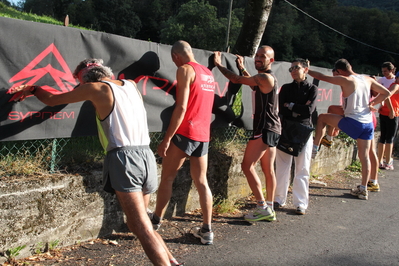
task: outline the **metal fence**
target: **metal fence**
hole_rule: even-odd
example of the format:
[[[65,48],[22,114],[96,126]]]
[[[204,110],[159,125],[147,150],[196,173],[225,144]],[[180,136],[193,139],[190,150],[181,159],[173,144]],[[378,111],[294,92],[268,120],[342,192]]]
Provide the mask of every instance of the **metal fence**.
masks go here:
[[[74,168],[87,165],[101,161],[104,156],[103,150],[97,136],[49,139],[21,141],[0,142],[0,176],[21,175],[28,175],[37,172],[52,172],[61,171],[67,168]],[[230,143],[245,143],[253,132],[232,126],[225,128],[216,128],[211,130],[211,136],[210,147],[223,147]],[[164,133],[157,132],[155,133],[150,133],[151,141],[151,149],[156,152],[157,147],[162,140]]]
[[[104,152],[99,141],[97,136],[87,136],[85,137],[62,138],[20,141],[0,142],[0,177],[12,175],[28,175],[37,172],[54,172],[67,169],[83,167],[97,162],[101,162],[104,156]],[[232,142],[245,143],[253,132],[240,128],[231,126],[229,127],[212,129],[211,134],[210,148],[220,148]],[[158,145],[162,141],[164,133],[158,132],[150,133],[151,142],[150,146],[153,151],[156,152]],[[241,89],[236,95],[233,103],[231,107],[236,116],[239,116],[242,110],[241,100],[242,94]]]

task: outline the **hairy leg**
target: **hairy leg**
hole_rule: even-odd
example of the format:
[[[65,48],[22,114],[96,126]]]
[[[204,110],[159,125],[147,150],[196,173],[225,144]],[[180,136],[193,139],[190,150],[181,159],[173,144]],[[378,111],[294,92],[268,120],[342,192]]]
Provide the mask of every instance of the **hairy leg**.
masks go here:
[[[371,165],[369,156],[369,152],[371,140],[367,140],[357,139],[358,153],[359,157],[362,167],[362,184],[363,186],[367,186],[367,182],[369,181],[370,175]]]
[[[126,215],[128,227],[138,238],[146,254],[154,265],[170,265],[169,258],[169,254],[170,254],[158,233],[154,231],[150,220],[147,214],[142,192],[123,192],[115,191],[119,202]]]
[[[200,204],[202,210],[203,216],[203,223],[211,225],[212,215],[212,207],[213,203],[212,194],[208,184],[207,177],[208,155],[203,155],[205,156],[199,157],[190,156],[190,168],[191,176],[193,180],[199,194]]]
[[[158,217],[163,217],[167,205],[171,197],[172,193],[172,187],[173,183],[178,171],[183,164],[187,155],[181,150],[172,142],[171,143],[166,154],[167,156],[163,158],[162,163],[161,181],[158,190],[157,195],[157,199],[155,213]]]
[[[262,170],[265,175],[266,189],[266,200],[270,202],[274,201],[276,186],[276,178],[274,168],[274,163],[276,156],[276,147],[268,147],[265,152],[261,159],[261,164]]]
[[[241,165],[243,171],[247,179],[249,185],[257,201],[264,201],[264,196],[262,192],[262,185],[258,175],[257,174],[255,168],[256,163],[262,158],[268,146],[263,142],[262,137],[254,140],[250,140],[247,144],[242,164]]]

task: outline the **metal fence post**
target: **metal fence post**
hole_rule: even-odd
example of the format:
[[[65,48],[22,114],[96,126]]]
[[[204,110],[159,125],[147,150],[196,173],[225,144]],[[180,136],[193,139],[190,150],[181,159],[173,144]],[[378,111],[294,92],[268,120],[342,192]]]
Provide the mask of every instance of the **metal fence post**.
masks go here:
[[[56,157],[57,143],[57,139],[53,139],[52,144],[51,158],[50,167],[50,172],[53,173],[54,173],[55,166],[56,162]]]

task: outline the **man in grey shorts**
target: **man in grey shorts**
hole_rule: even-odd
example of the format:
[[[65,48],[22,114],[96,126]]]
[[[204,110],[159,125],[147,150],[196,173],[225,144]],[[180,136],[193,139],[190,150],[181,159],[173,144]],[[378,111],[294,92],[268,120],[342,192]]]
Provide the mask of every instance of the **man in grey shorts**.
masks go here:
[[[160,235],[154,231],[150,220],[146,212],[150,196],[157,188],[157,174],[155,158],[149,147],[150,140],[148,129],[146,112],[141,95],[137,89],[135,82],[131,80],[112,80],[112,72],[110,68],[103,66],[101,59],[86,59],[77,66],[74,72],[74,76],[81,83],[75,89],[69,92],[55,95],[38,86],[24,85],[14,88],[11,93],[21,93],[16,100],[21,101],[28,96],[34,95],[46,105],[52,106],[88,100],[92,102],[95,108],[100,141],[107,153],[104,163],[104,191],[115,193],[126,215],[128,227],[138,238],[151,262],[155,265],[180,265],[169,251]],[[128,121],[128,123],[119,122],[117,121]]]

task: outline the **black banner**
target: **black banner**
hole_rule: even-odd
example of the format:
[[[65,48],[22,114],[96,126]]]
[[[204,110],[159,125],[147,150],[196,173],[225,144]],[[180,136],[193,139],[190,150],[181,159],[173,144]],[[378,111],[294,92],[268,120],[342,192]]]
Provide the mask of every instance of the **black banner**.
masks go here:
[[[12,101],[13,96],[6,93],[10,88],[24,84],[40,85],[47,90],[59,93],[70,91],[78,82],[72,77],[72,73],[77,64],[85,58],[100,58],[104,60],[104,64],[111,67],[116,78],[132,79],[136,81],[144,99],[148,115],[148,122],[151,133],[166,130],[173,108],[176,82],[175,77],[176,67],[172,61],[170,53],[171,46],[156,43],[137,40],[110,34],[0,17],[0,141],[56,138],[76,136],[96,135],[95,115],[93,107],[90,102],[71,104],[53,107],[46,106],[34,97],[30,97],[21,103]],[[195,58],[200,63],[212,69],[217,84],[216,88],[212,127],[224,127],[233,124],[252,129],[252,96],[250,87],[229,83],[217,68],[213,68],[213,51],[194,49]],[[319,87],[318,108],[319,112],[325,112],[330,104],[339,104],[340,89],[327,83],[321,83]],[[279,81],[279,85],[292,81],[288,69],[290,64],[286,62],[275,62],[272,68]],[[243,90],[242,99],[243,112],[237,118],[231,108],[231,106],[241,86]],[[234,55],[224,54],[223,63],[238,74]],[[253,58],[246,58],[246,68],[251,74],[256,74]],[[319,68],[312,68],[319,71],[330,74],[330,70]]]

